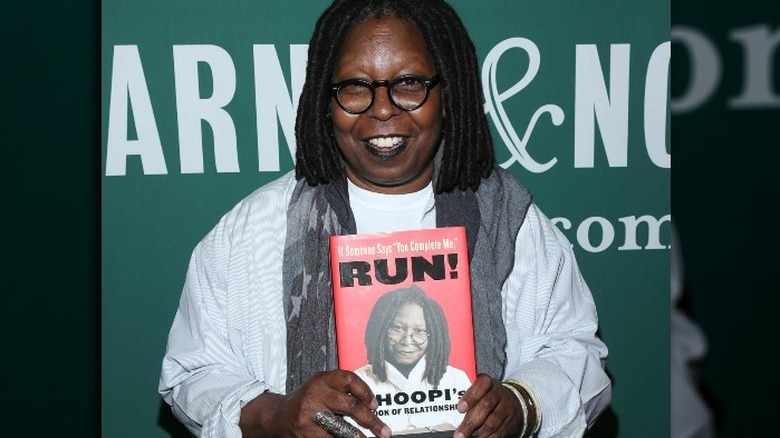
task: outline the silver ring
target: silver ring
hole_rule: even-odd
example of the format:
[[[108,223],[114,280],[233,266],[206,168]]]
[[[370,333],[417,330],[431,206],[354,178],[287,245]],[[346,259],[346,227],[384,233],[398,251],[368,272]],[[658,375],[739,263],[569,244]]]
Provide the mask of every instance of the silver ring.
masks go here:
[[[359,433],[358,429],[347,422],[344,418],[329,411],[319,411],[314,418],[314,422],[334,437],[339,438],[359,438]]]

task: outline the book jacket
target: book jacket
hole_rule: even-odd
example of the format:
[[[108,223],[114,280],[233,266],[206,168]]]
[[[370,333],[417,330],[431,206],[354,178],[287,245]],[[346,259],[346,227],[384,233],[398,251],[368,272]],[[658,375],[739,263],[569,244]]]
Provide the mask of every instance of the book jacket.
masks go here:
[[[392,429],[394,435],[415,434],[422,436],[450,436],[463,417],[455,408],[460,398],[476,377],[468,250],[465,227],[438,228],[382,233],[333,236],[329,239],[333,285],[337,349],[340,368],[353,371],[370,386],[380,404],[376,414]],[[368,437],[372,434],[366,430],[361,429]]]

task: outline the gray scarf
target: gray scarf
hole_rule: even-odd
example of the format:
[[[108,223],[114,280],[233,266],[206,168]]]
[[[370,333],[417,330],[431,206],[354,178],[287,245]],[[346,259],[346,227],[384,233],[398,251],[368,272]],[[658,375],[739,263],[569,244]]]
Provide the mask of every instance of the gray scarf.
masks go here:
[[[336,182],[312,187],[300,179],[292,195],[287,214],[287,231],[283,267],[284,306],[287,328],[287,380],[286,387],[288,394],[319,371],[338,368],[329,255],[329,237],[333,235],[354,234],[356,230],[355,220],[348,199],[346,177]],[[506,333],[502,318],[501,287],[514,266],[515,238],[532,199],[531,195],[516,179],[497,166],[489,178],[484,179],[478,190],[454,191],[435,195],[437,226],[466,226],[472,285],[472,299],[477,371],[501,380],[505,364]]]

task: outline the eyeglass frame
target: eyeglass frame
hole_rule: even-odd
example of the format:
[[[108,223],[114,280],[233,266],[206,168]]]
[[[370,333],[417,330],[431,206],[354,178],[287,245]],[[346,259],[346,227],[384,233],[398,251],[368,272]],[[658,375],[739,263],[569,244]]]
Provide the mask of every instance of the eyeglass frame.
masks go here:
[[[419,346],[425,344],[428,340],[430,336],[429,332],[425,329],[410,328],[398,325],[390,325],[387,329],[387,334],[391,342],[395,344],[401,342],[408,336],[412,343]],[[397,341],[391,333],[394,330],[398,330],[403,331],[402,335]],[[423,334],[426,338],[420,342],[416,341],[414,337],[419,334]]]
[[[439,73],[429,78],[413,75],[405,75],[389,80],[368,81],[360,79],[349,79],[335,83],[330,85],[329,89],[330,93],[335,99],[339,107],[346,112],[353,115],[358,115],[367,112],[374,104],[376,97],[376,87],[385,87],[387,90],[388,98],[395,107],[407,112],[416,110],[423,106],[427,101],[430,95],[430,90],[442,81]],[[392,94],[392,88],[397,84],[408,79],[420,80],[425,88],[425,95],[422,101],[416,106],[410,109],[404,108],[397,104]],[[346,85],[363,85],[371,91],[371,98],[369,103],[365,109],[358,112],[347,109],[340,101],[338,95],[339,90]]]

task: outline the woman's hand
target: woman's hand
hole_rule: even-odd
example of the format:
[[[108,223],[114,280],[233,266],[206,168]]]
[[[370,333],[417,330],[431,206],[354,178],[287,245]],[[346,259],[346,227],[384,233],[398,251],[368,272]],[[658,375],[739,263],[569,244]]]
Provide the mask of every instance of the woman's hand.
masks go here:
[[[453,438],[463,438],[470,437],[478,429],[480,438],[517,436],[524,423],[523,413],[520,403],[515,395],[498,381],[485,374],[479,374],[471,386],[461,398],[457,406],[459,412],[466,414],[463,420],[456,430]]]
[[[373,432],[377,437],[390,438],[390,430],[378,417],[374,411],[379,405],[370,389],[359,377],[350,371],[334,370],[318,373],[287,396],[266,392],[253,400],[242,408],[239,425],[244,437],[327,437],[331,435],[314,421],[317,413],[327,411],[340,415],[352,417],[357,423]],[[358,432],[360,437],[364,435]]]

